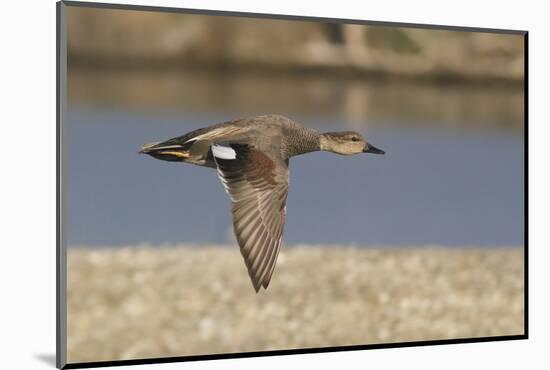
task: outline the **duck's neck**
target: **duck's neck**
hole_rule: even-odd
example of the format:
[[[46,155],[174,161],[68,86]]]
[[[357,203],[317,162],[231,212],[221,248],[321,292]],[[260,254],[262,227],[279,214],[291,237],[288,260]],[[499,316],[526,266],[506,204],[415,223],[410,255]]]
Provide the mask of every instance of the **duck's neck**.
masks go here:
[[[304,127],[300,127],[299,132],[292,133],[287,136],[286,145],[286,150],[287,158],[298,155],[321,150],[321,135],[318,131]]]

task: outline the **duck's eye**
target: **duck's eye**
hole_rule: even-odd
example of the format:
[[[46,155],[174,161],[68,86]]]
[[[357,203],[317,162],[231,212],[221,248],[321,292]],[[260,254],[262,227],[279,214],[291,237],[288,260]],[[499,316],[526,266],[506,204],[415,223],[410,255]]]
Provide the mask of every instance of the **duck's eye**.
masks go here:
[[[354,142],[360,141],[359,140],[359,138],[357,137],[353,137],[350,139]]]

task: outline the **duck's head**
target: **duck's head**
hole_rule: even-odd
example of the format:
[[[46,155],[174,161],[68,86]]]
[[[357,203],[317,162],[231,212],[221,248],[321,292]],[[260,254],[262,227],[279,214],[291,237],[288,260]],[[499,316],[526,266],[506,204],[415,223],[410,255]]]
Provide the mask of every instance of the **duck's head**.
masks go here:
[[[351,131],[344,132],[329,132],[320,135],[320,149],[323,151],[328,151],[344,155],[350,155],[362,153],[386,154],[383,150],[379,149],[368,143],[359,133]]]

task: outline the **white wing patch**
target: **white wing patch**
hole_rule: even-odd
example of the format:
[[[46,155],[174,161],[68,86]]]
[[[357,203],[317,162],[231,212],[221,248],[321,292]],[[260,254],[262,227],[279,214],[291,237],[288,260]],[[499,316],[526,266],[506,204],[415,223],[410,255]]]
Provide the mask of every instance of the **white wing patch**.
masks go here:
[[[211,146],[212,152],[214,157],[222,159],[229,160],[236,159],[236,154],[235,150],[230,147],[223,146],[215,144]]]

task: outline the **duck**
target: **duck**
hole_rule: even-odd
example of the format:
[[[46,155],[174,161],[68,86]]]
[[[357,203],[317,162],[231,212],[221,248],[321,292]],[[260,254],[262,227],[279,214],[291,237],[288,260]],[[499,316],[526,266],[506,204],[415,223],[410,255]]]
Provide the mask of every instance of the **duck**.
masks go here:
[[[141,148],[139,152],[160,160],[187,163],[216,169],[219,178],[231,200],[233,230],[255,292],[258,293],[261,287],[267,289],[270,283],[281,247],[286,214],[286,205],[289,183],[289,159],[295,156],[318,151],[325,151],[348,156],[362,153],[385,154],[384,151],[368,143],[360,133],[352,131],[332,132],[323,133],[301,125],[282,115],[271,114],[228,121],[197,129],[186,134],[163,141],[145,144]]]

